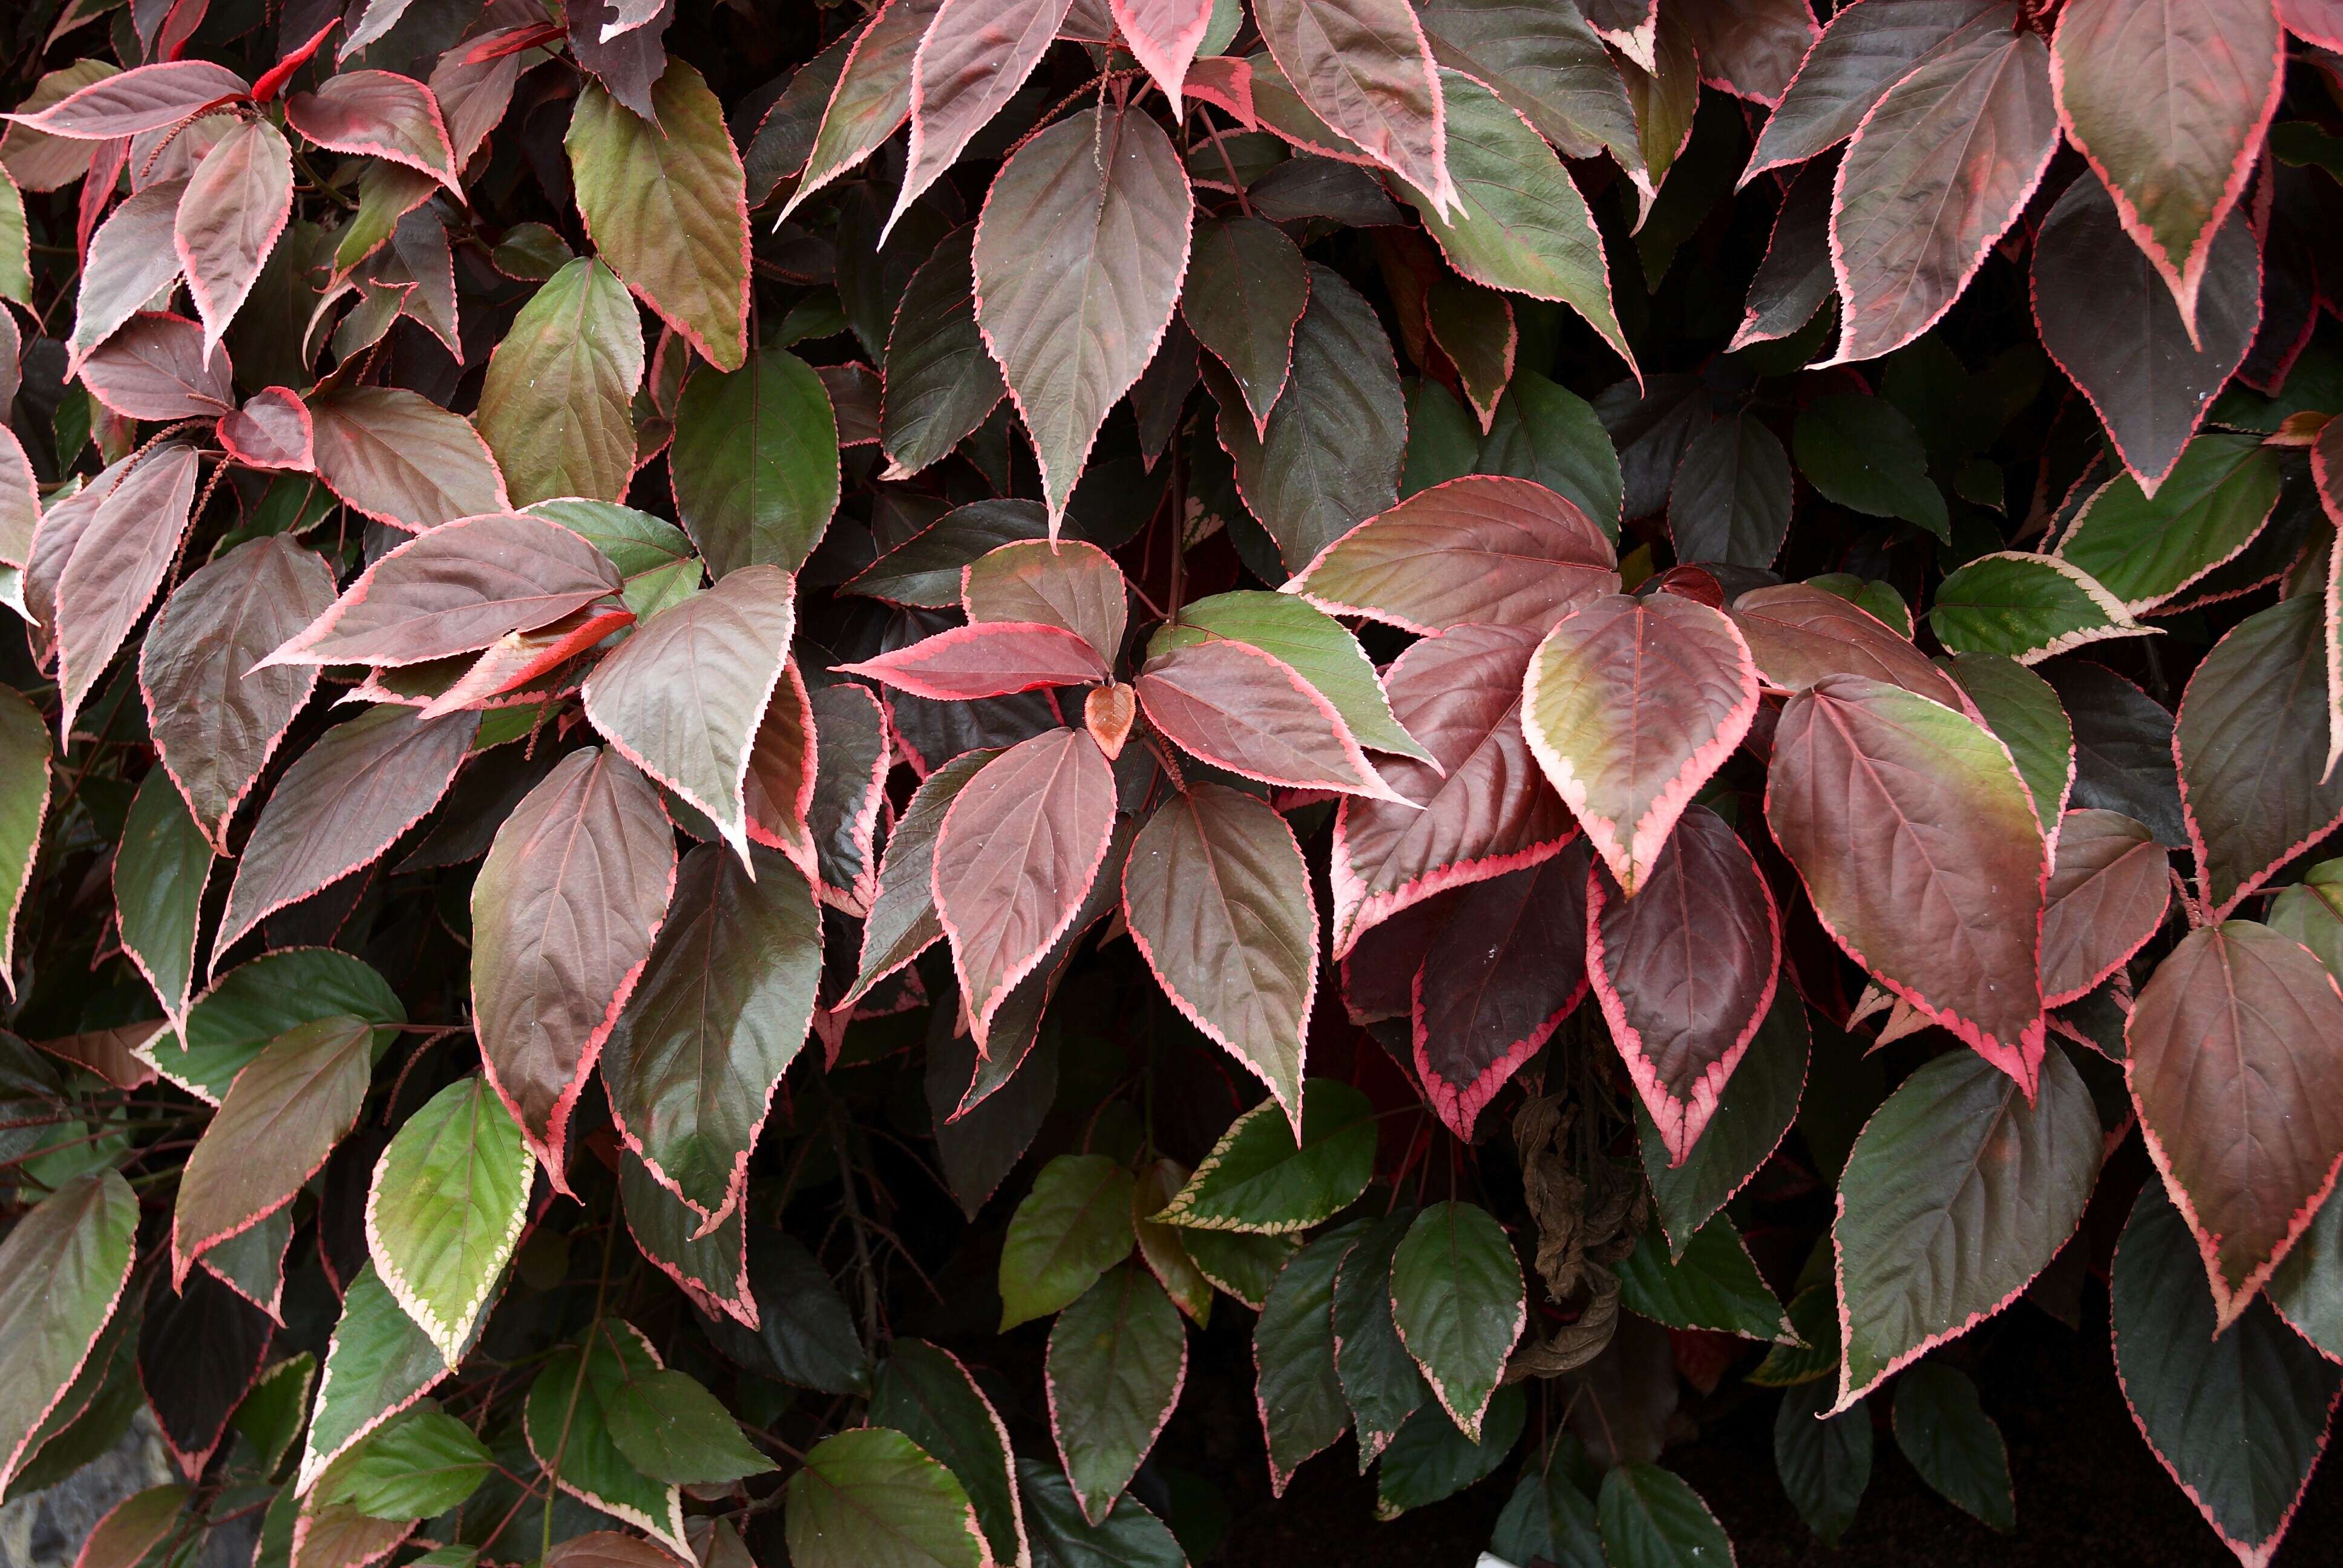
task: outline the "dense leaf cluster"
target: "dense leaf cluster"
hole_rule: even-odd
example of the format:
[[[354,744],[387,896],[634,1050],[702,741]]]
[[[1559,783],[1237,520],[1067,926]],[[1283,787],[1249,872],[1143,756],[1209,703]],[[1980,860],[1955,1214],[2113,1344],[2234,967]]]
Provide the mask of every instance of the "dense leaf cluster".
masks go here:
[[[1825,1541],[1855,1523],[1880,1427],[1946,1499],[2000,1530],[2019,1525],[2005,1448],[1971,1379],[2002,1312],[2107,1318],[2141,1436],[2241,1563],[2270,1560],[2319,1459],[2343,1365],[2343,363],[2336,314],[2343,10],[2328,0],[30,0],[14,9],[0,188],[0,596],[25,633],[0,639],[0,1487],[38,1493],[151,1422],[182,1476],[120,1502],[82,1548],[84,1568],[184,1563],[214,1541],[266,1568],[498,1563],[923,1568],[1200,1563],[1306,1463],[1359,1465],[1388,1518],[1493,1479],[1492,1561],[1639,1568],[1732,1558],[1723,1527],[1665,1460],[1667,1440],[1741,1400],[1775,1400],[1780,1481]]]

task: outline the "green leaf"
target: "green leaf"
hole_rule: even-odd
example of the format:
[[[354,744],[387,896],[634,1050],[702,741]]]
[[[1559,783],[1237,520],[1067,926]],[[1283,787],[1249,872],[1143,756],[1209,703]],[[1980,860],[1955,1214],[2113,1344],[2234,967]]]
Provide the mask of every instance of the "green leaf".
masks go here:
[[[1933,1058],[1898,1086],[1857,1138],[1840,1183],[1840,1212],[1834,1230],[1847,1335],[1835,1409],[1845,1409],[1887,1374],[1974,1326],[2016,1297],[2074,1233],[2098,1172],[2103,1133],[2088,1091],[2064,1050],[2046,1055],[2038,1094],[2030,1105],[2016,1082],[1972,1050]]]
[[[2135,613],[2154,608],[2244,549],[2266,525],[2278,506],[2284,479],[2276,452],[2252,435],[2208,431],[2193,438],[2151,498],[2127,470],[2093,493],[2057,543],[2056,554],[2087,574]]]
[[[135,1260],[137,1201],[119,1172],[107,1170],[73,1179],[30,1210],[0,1241],[0,1489],[15,1477],[32,1456],[32,1439],[77,1376],[115,1311]]]
[[[1434,380],[1411,380],[1406,392],[1407,440],[1399,487],[1401,499],[1474,471],[1483,434],[1454,394]]]
[[[581,499],[558,499],[535,503],[524,509],[559,522],[594,545],[617,568],[625,585],[620,592],[628,607],[645,620],[699,588],[703,572],[689,536],[673,523],[625,506]]]
[[[794,1568],[980,1568],[989,1559],[970,1496],[952,1474],[909,1437],[883,1427],[867,1427],[835,1433],[812,1448],[787,1486],[786,1526],[789,1554]]]
[[[1428,1390],[1394,1323],[1392,1285],[1392,1257],[1415,1218],[1413,1211],[1400,1211],[1374,1221],[1338,1265],[1332,1301],[1336,1369],[1359,1435],[1362,1469],[1374,1459],[1423,1405]]]
[[[140,1052],[168,1080],[214,1105],[218,1104],[239,1071],[273,1040],[297,1026],[337,1015],[356,1016],[377,1026],[376,1046],[386,1050],[406,1016],[403,1005],[377,971],[357,957],[317,947],[266,953],[221,976],[189,1011],[184,1034],[158,1032]]]
[[[1172,1532],[1136,1498],[1126,1494],[1103,1523],[1093,1526],[1082,1516],[1066,1478],[1054,1468],[1027,1459],[1017,1462],[1017,1478],[1031,1528],[1033,1568],[1188,1568],[1189,1559]]]
[[[746,357],[749,246],[744,172],[724,121],[723,106],[697,71],[680,60],[670,60],[651,92],[655,124],[626,108],[598,83],[588,80],[579,94],[564,142],[571,166],[580,216],[596,249],[632,290],[719,370],[737,370]]]
[[[1633,1252],[1615,1267],[1622,1285],[1621,1305],[1671,1328],[1713,1330],[1763,1342],[1779,1342],[1795,1337],[1779,1302],[1765,1283],[1731,1220],[1719,1215],[1704,1224],[1672,1260],[1664,1234],[1655,1219]]]
[[[1222,361],[1238,385],[1258,433],[1287,385],[1295,329],[1311,291],[1307,265],[1298,246],[1276,226],[1254,216],[1205,218],[1194,230],[1190,267],[1182,289],[1181,311],[1201,344]]]
[[[1618,452],[1592,404],[1530,368],[1517,369],[1481,444],[1473,471],[1532,480],[1544,485],[1578,507],[1614,544],[1618,540],[1624,503],[1624,481]]]
[[[1376,1135],[1373,1107],[1363,1092],[1340,1081],[1313,1079],[1305,1081],[1301,1141],[1272,1099],[1237,1117],[1170,1205],[1152,1217],[1160,1222],[1194,1229],[1276,1233],[1302,1231],[1333,1216],[1357,1199],[1372,1178]]]
[[[840,498],[838,429],[828,391],[815,372],[786,349],[765,347],[729,373],[700,372],[687,381],[677,407],[675,437],[669,457],[679,515],[717,578],[750,564],[771,564],[794,571],[802,566],[822,538]]]
[[[22,195],[15,180],[0,169],[0,297],[31,308],[33,301],[26,220]]]
[[[1449,166],[1460,200],[1448,216],[1439,214],[1433,198],[1403,181],[1400,193],[1418,212],[1458,273],[1492,287],[1567,304],[1634,368],[1634,360],[1613,306],[1603,242],[1585,202],[1558,156],[1523,118],[1485,86],[1458,70],[1440,70]]]
[[[1106,1272],[1089,1291],[1060,1313],[1050,1335],[1045,1376],[1056,1445],[1084,1518],[1093,1524],[1103,1522],[1144,1461],[1175,1406],[1187,1372],[1186,1324],[1161,1285],[1144,1270],[1122,1264]]]
[[[1832,1399],[1830,1385],[1818,1380],[1793,1386],[1785,1392],[1775,1423],[1775,1460],[1783,1488],[1807,1524],[1826,1546],[1835,1547],[1855,1518],[1870,1477],[1874,1445],[1871,1412],[1862,1402],[1836,1414],[1825,1414]]]
[[[1392,1258],[1392,1298],[1395,1326],[1441,1403],[1465,1435],[1479,1441],[1484,1413],[1526,1321],[1526,1306],[1521,1269],[1510,1240],[1497,1221],[1478,1205],[1452,1201],[1432,1206],[1416,1217]]]
[[[2073,563],[2057,558],[2009,550],[1981,556],[1949,573],[1939,586],[1928,616],[1941,643],[1954,654],[2000,654],[2029,665],[2083,645],[2117,638],[2152,635],[2157,628],[2140,625],[2123,603]]]
[[[2296,1332],[2331,1360],[2343,1359],[2343,1203],[2333,1201],[2331,1192],[2308,1230],[2298,1238],[2270,1278],[2265,1291],[2271,1303]]]
[[[1338,1269],[1366,1227],[1363,1218],[1332,1228],[1306,1244],[1288,1261],[1269,1289],[1254,1330],[1253,1351],[1258,1377],[1257,1403],[1263,1424],[1273,1497],[1282,1496],[1298,1466],[1338,1441],[1352,1422],[1337,1368],[1332,1321],[1332,1299]]]
[[[1950,673],[1977,708],[1988,729],[2010,749],[2046,838],[2055,832],[2063,818],[2077,771],[2077,748],[2072,724],[2055,689],[2042,677],[2008,658],[1992,654],[1959,654],[1952,660]]]
[[[1926,1483],[1949,1501],[1994,1529],[2008,1533],[2016,1525],[2015,1504],[2006,1447],[1999,1431],[1981,1407],[1974,1382],[1955,1368],[1931,1363],[1909,1368],[1896,1382],[1892,1422],[1898,1445]]]
[[[123,828],[112,873],[121,943],[154,990],[168,1018],[185,1021],[194,977],[201,900],[214,859],[210,846],[164,767],[155,767],[142,780]]]
[[[1558,1568],[1605,1568],[1594,1504],[1574,1473],[1583,1466],[1593,1480],[1592,1466],[1574,1438],[1565,1435],[1552,1456],[1532,1455],[1523,1467],[1524,1473],[1497,1520],[1489,1551],[1511,1563],[1524,1564],[1540,1557]],[[1574,1450],[1575,1465],[1570,1462],[1564,1449]]]
[[[1521,1386],[1502,1389],[1488,1407],[1482,1434],[1477,1440],[1460,1432],[1436,1405],[1426,1403],[1406,1422],[1382,1453],[1378,1467],[1376,1518],[1388,1521],[1409,1510],[1436,1503],[1493,1474],[1515,1448],[1526,1421],[1528,1400]]]
[[[623,499],[634,473],[636,443],[631,403],[644,374],[644,350],[638,308],[615,274],[598,259],[580,258],[566,264],[529,298],[491,355],[474,421],[496,455],[514,506],[525,507],[546,498],[573,497],[613,502]]]
[[[1213,1286],[1257,1312],[1262,1309],[1275,1278],[1301,1243],[1293,1234],[1267,1235],[1237,1231],[1184,1229],[1181,1238],[1190,1258]]]
[[[494,1465],[492,1455],[467,1426],[434,1408],[410,1410],[377,1431],[319,1490],[316,1501],[322,1505],[345,1501],[370,1517],[387,1520],[412,1520],[434,1517],[459,1505],[476,1491]]]
[[[1795,1293],[1785,1314],[1799,1342],[1775,1344],[1747,1380],[1757,1386],[1788,1388],[1831,1378],[1840,1362],[1840,1347],[1835,1290],[1827,1284],[1804,1286]]]
[[[739,1424],[706,1387],[681,1371],[665,1370],[630,1377],[617,1392],[608,1409],[609,1434],[623,1457],[652,1480],[683,1485],[715,1485],[776,1469],[775,1464],[743,1438]]]
[[[179,1185],[172,1228],[173,1281],[184,1282],[197,1255],[286,1205],[318,1171],[357,1121],[371,1081],[373,1031],[364,1020],[337,1015],[293,1027],[264,1049],[236,1077],[186,1164]]]
[[[1848,394],[1833,394],[1815,399],[1798,413],[1793,444],[1799,469],[1825,498],[1860,513],[1906,519],[1950,542],[1950,521],[1944,496],[1928,477],[1926,450],[1916,429],[1902,411],[1884,399]]]
[[[318,1483],[328,1468],[367,1434],[422,1396],[448,1372],[447,1359],[403,1310],[369,1263],[362,1267],[344,1295],[341,1317],[333,1331],[295,1485],[304,1494]]]
[[[1681,1257],[1696,1233],[1753,1177],[1781,1141],[1796,1117],[1807,1074],[1811,1042],[1805,1005],[1792,988],[1782,987],[1721,1096],[1705,1129],[1682,1164],[1674,1166],[1655,1122],[1637,1097],[1635,1106],[1643,1162],[1653,1191],[1656,1212],[1674,1255]]]
[[[611,1415],[626,1385],[663,1369],[647,1337],[625,1321],[604,1318],[588,1326],[583,1343],[562,1346],[548,1360],[531,1385],[524,1407],[524,1431],[531,1454],[553,1475],[559,1488],[597,1509],[645,1530],[679,1553],[689,1555],[678,1488],[644,1474],[618,1447],[611,1429]]]
[[[318,1364],[314,1354],[306,1351],[287,1357],[264,1369],[232,1416],[230,1424],[247,1440],[258,1459],[262,1474],[273,1475],[299,1435],[307,1419]]]
[[[515,1120],[483,1076],[476,1073],[444,1088],[402,1125],[376,1165],[367,1208],[369,1254],[381,1281],[454,1368],[492,1298],[492,1289],[509,1259],[525,1219],[536,1162]]]
[[[880,443],[890,462],[884,477],[905,478],[939,462],[979,427],[1007,393],[999,367],[987,352],[974,316],[973,225],[953,229],[910,276],[897,308],[886,345]]]
[[[116,1503],[96,1522],[75,1558],[75,1568],[134,1568],[173,1533],[191,1492],[186,1485],[169,1484],[141,1490]]]
[[[966,1489],[998,1563],[1015,1563],[1026,1553],[1027,1528],[1005,1427],[996,1411],[968,1370],[950,1352],[917,1338],[896,1339],[872,1383],[870,1422],[903,1432],[927,1452],[941,1461]]]
[[[1125,1259],[1135,1241],[1131,1210],[1137,1182],[1131,1171],[1105,1155],[1061,1155],[1045,1165],[1010,1222],[999,1268],[1004,1329],[1051,1313],[1077,1300],[1108,1270]]]
[[[1605,1559],[1614,1568],[1712,1568],[1735,1562],[1729,1539],[1701,1498],[1679,1477],[1649,1462],[1633,1462],[1609,1472],[1604,1478],[1598,1505]]]
[[[11,688],[0,688],[0,983],[12,998],[15,995],[13,965],[14,935],[17,913],[30,882],[49,792],[50,736],[45,723],[33,704]]]

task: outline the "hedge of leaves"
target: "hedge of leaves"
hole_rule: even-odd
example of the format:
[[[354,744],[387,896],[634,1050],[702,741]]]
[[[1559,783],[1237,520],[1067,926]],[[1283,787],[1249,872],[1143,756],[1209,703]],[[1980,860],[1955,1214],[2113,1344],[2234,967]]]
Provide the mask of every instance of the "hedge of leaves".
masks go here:
[[[150,1421],[183,1474],[106,1514],[80,1568],[186,1563],[210,1539],[266,1568],[509,1563],[942,1568],[1201,1563],[1308,1464],[1366,1469],[1387,1518],[1487,1483],[1496,1561],[1637,1568],[1731,1559],[1665,1443],[1753,1398],[1775,1402],[1781,1483],[1824,1541],[1856,1523],[1878,1437],[1986,1524],[2024,1527],[1976,1379],[2006,1312],[2104,1330],[2141,1437],[2242,1563],[2269,1562],[2310,1479],[2343,1378],[2343,860],[2323,859],[2343,814],[2343,8],[2328,0],[29,0],[14,7],[0,192],[0,594],[27,635],[0,638],[0,1486],[51,1487]]]

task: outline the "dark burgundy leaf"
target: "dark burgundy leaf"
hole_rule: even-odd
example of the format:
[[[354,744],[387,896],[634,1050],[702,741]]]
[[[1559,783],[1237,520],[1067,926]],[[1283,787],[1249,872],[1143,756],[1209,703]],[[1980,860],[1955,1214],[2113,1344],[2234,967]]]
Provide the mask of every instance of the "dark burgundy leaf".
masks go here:
[[[167,1271],[157,1269],[148,1285],[136,1349],[139,1380],[174,1458],[189,1480],[196,1478],[226,1433],[229,1419],[252,1385],[266,1355],[274,1327],[266,1313],[206,1271],[190,1273],[182,1291],[173,1292]]]
[[[165,313],[144,313],[134,317],[83,358],[78,374],[84,384],[107,408],[123,417],[160,421],[214,417],[226,412],[234,403],[231,366],[224,353],[205,360],[202,327],[191,319]]]
[[[967,700],[1001,696],[1049,687],[1089,684],[1107,679],[1110,672],[1095,649],[1084,638],[1061,627],[1025,622],[989,622],[955,628],[871,660],[840,667],[846,672],[863,675],[918,696],[939,700]]]
[[[1729,825],[1704,806],[1687,810],[1635,898],[1624,899],[1599,870],[1589,875],[1585,966],[1614,1040],[1675,1166],[1681,1166],[1716,1111],[1728,1081],[1770,1009],[1780,970],[1781,931],[1773,900],[1754,859]]]
[[[2059,828],[2042,929],[2041,969],[2046,1005],[2058,1008],[2080,999],[2121,968],[2159,929],[2168,907],[2171,887],[2168,857],[2145,826],[2113,810],[2087,809],[2066,811]]]
[[[1470,1142],[1477,1118],[1510,1078],[1531,1060],[1586,990],[1586,888],[1591,852],[1576,840],[1544,861],[1464,888],[1449,905],[1415,968],[1409,1000],[1415,1066],[1434,1109],[1458,1138]],[[1397,922],[1387,922],[1364,940],[1368,942]],[[1367,951],[1363,944],[1352,954],[1355,961]]]

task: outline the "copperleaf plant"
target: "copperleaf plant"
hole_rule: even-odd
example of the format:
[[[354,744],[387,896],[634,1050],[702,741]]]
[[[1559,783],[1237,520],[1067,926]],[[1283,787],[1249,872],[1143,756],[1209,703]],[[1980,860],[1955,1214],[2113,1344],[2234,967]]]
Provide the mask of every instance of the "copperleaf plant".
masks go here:
[[[24,635],[0,637],[0,1489],[87,1485],[134,1424],[160,1435],[177,1477],[96,1504],[86,1565],[242,1553],[257,1565],[1204,1563],[1276,1511],[1303,1466],[1359,1470],[1359,1507],[1390,1519],[1494,1482],[1453,1557],[1513,1564],[1729,1562],[1731,1529],[1669,1464],[1668,1440],[1766,1400],[1782,1484],[1819,1537],[1860,1540],[1877,1437],[1984,1526],[2025,1531],[1985,1345],[2037,1310],[2110,1336],[2122,1393],[2147,1444],[2241,1563],[2283,1562],[2343,1378],[2343,20],[2303,0],[882,0],[859,6],[561,0],[29,1],[12,17],[0,167],[0,598]]]

